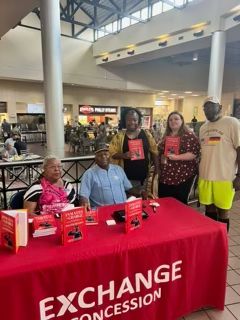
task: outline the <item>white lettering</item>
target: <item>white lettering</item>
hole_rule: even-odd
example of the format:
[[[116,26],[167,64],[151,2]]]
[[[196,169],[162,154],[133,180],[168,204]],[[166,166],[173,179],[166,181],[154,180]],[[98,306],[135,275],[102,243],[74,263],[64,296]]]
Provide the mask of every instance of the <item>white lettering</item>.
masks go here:
[[[95,292],[95,289],[92,287],[88,287],[84,289],[79,293],[78,299],[78,303],[80,308],[90,308],[95,306],[95,302],[90,303],[86,303],[84,300],[84,296],[86,293],[87,292]]]
[[[62,306],[58,314],[57,315],[58,317],[63,315],[67,310],[71,313],[77,312],[78,311],[72,304],[72,302],[77,293],[75,292],[73,292],[66,297],[63,295],[57,297],[57,301],[58,299],[62,304]]]
[[[152,303],[153,299],[153,295],[152,294],[149,294],[145,295],[143,299],[143,303],[144,305],[148,305]]]
[[[109,309],[113,309],[113,306],[112,305],[108,306],[105,310],[104,315],[107,319],[108,318],[113,316],[113,312],[109,313],[108,312]]]
[[[109,300],[113,300],[114,298],[114,281],[110,281],[109,284],[109,289],[103,290],[103,285],[99,285],[98,288],[98,305],[102,305],[103,303],[103,296],[109,294]]]
[[[51,314],[47,316],[46,313],[46,311],[48,311],[52,309],[53,309],[53,305],[46,306],[46,302],[47,303],[51,301],[54,301],[54,298],[53,297],[49,297],[49,298],[44,299],[40,301],[39,305],[40,309],[40,319],[43,320],[48,320],[56,316],[54,315],[56,314]]]
[[[125,278],[124,278],[122,282],[117,295],[116,298],[121,298],[124,293],[128,292],[133,295],[134,291],[133,287],[128,277],[127,277]]]
[[[154,279],[155,283],[168,282],[169,282],[169,272],[159,272],[163,269],[165,269],[169,270],[170,268],[170,266],[168,265],[161,265],[155,270],[154,275]],[[163,277],[162,278],[160,277],[159,276],[159,275]]]
[[[175,281],[177,279],[182,278],[181,272],[180,274],[177,274],[178,270],[179,272],[181,271],[181,267],[178,267],[178,265],[182,264],[182,261],[180,260],[173,263],[172,279],[172,281]]]
[[[122,314],[121,313],[121,304],[119,303],[117,304],[115,304],[114,307],[114,315]]]
[[[78,319],[81,320],[85,320],[83,319],[91,320],[91,315],[89,314],[84,314]]]
[[[147,280],[146,277],[141,273],[136,273],[135,276],[135,282],[136,292],[140,292],[141,288],[140,284],[142,283],[146,289],[150,289],[152,286],[152,271],[150,270],[148,270]]]

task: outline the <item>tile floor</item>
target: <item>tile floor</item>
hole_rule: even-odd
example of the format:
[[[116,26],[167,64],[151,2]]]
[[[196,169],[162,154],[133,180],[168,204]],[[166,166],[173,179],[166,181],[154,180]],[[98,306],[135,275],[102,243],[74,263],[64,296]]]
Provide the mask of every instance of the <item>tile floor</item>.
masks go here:
[[[231,210],[230,217],[229,243],[229,258],[227,276],[227,284],[225,302],[225,307],[224,311],[220,311],[215,309],[211,309],[201,310],[193,313],[187,316],[182,318],[181,320],[209,320],[207,319],[216,320],[240,320],[240,200],[235,201]]]

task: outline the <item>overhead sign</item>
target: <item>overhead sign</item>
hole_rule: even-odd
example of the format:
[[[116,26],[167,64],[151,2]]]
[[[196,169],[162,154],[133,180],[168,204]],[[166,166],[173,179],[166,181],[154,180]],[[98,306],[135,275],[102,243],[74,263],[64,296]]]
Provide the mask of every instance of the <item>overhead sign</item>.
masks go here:
[[[92,105],[94,106],[86,105],[79,105],[79,114],[113,114],[117,114],[117,108],[119,107],[113,106],[100,106]]]

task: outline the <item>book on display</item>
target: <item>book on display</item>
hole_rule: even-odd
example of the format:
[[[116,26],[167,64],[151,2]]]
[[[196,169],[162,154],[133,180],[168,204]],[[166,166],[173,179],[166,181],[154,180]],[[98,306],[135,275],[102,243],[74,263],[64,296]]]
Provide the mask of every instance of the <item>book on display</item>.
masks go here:
[[[125,205],[125,229],[126,233],[128,233],[132,231],[141,227],[142,227],[142,199],[138,198],[131,201],[126,202]]]
[[[62,244],[64,245],[72,243],[83,239],[84,238],[85,230],[85,208],[83,207],[75,207],[75,208],[67,210],[62,211],[61,215],[62,235]]]
[[[34,231],[33,233],[33,237],[38,237],[50,235],[55,234],[57,229],[56,222],[56,221],[53,215],[51,214],[43,214],[45,215],[40,215],[33,218],[33,227]]]
[[[0,229],[1,237],[1,246],[9,249],[16,253],[18,252],[20,246],[26,246],[28,242],[28,218],[26,209],[20,209],[18,210],[4,210],[0,212],[1,225]]]

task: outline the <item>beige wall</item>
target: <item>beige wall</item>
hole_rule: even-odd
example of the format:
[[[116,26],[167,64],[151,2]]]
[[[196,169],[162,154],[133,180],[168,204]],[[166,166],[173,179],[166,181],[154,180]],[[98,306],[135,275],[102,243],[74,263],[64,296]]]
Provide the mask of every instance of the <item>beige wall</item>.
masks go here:
[[[145,108],[148,107],[153,108],[153,119],[157,119],[166,118],[169,113],[174,110],[178,110],[178,105],[176,100],[166,100],[163,106],[155,106],[156,95],[151,94],[111,90],[92,88],[87,88],[76,86],[64,86],[63,97],[64,104],[72,106],[71,111],[73,120],[78,118],[78,104],[125,106],[129,106]],[[0,101],[6,101],[8,104],[8,115],[10,123],[16,122],[16,113],[26,112],[26,104],[31,103],[44,103],[43,85],[40,83],[0,80]],[[190,122],[195,111],[197,111],[196,116],[199,121],[204,121],[205,117],[202,110],[202,106],[205,96],[204,95],[197,97],[185,97],[183,100],[183,106],[182,111],[186,122]],[[229,116],[232,112],[233,98],[240,98],[240,94],[234,93],[225,93],[222,97],[223,113]],[[69,120],[70,116],[69,111],[65,120]]]
[[[73,106],[72,111],[72,119],[76,119],[78,116],[78,105],[81,104],[103,105],[126,106],[140,107],[145,108],[154,106],[154,95],[143,93],[137,93],[121,91],[90,88],[86,88],[75,86],[65,86],[63,92],[63,100],[64,104]],[[27,103],[44,103],[43,85],[40,83],[26,82],[14,81],[0,80],[0,101],[6,101],[8,105],[9,121],[13,123],[16,122],[16,112],[26,112],[25,109]]]

